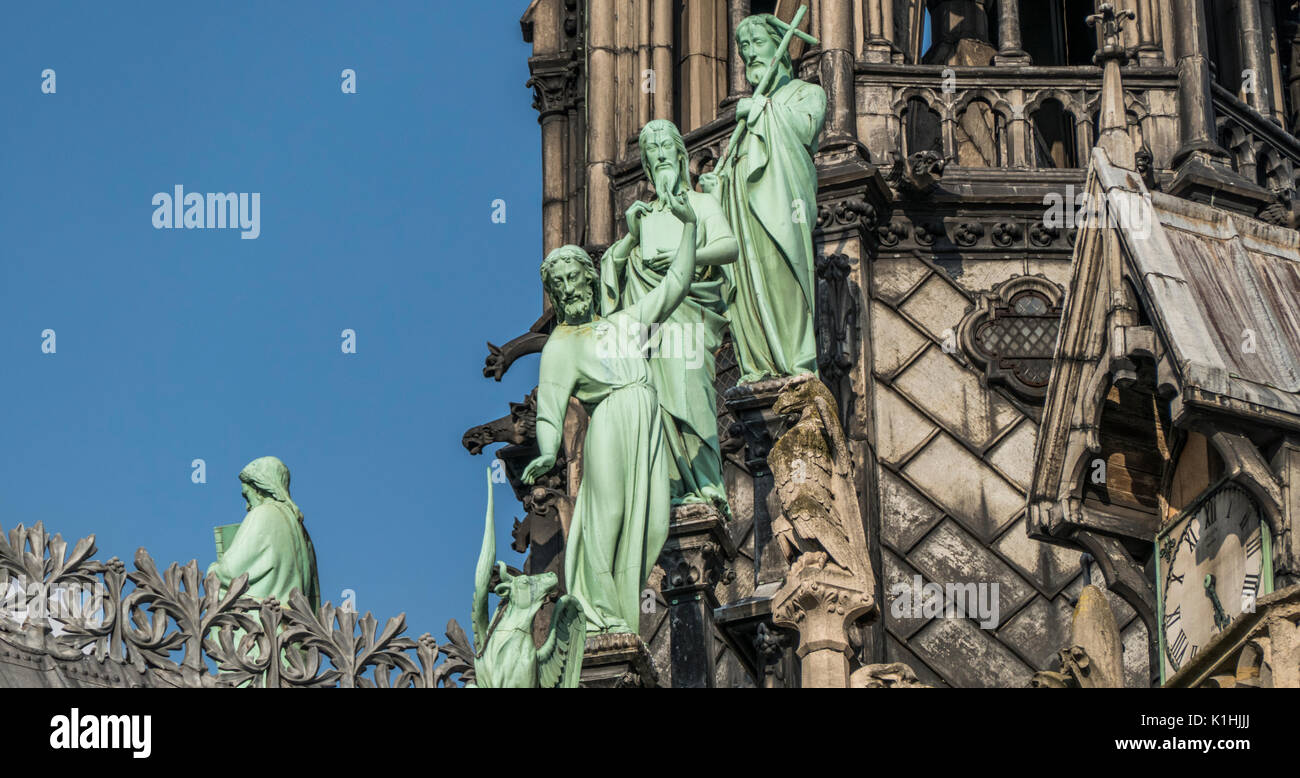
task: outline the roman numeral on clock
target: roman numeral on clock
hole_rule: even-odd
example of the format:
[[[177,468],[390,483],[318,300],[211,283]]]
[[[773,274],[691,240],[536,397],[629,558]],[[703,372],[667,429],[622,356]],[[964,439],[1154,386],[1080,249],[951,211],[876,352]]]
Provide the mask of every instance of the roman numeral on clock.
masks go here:
[[[1194,550],[1199,539],[1196,529],[1196,526],[1193,524],[1188,526],[1183,536],[1183,540],[1187,543],[1190,549]]]
[[[1172,629],[1179,621],[1181,616],[1181,605],[1170,613],[1165,615],[1165,630],[1168,631]]]
[[[1258,574],[1246,574],[1243,586],[1243,596],[1249,596],[1253,597],[1257,592],[1260,578]]]
[[[1246,556],[1253,556],[1259,553],[1262,549],[1262,533],[1253,536],[1248,540],[1244,548]]]
[[[1177,636],[1171,644],[1170,649],[1175,662],[1181,665],[1185,654],[1188,648],[1188,641],[1185,633],[1180,630]]]

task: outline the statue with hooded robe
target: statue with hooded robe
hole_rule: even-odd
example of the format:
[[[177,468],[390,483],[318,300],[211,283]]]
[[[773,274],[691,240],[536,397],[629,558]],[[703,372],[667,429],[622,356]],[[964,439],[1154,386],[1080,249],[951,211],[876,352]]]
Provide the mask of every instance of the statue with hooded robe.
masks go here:
[[[667,538],[670,508],[668,457],[661,406],[640,342],[629,349],[624,334],[667,321],[685,299],[695,270],[697,233],[696,215],[687,196],[667,195],[669,209],[683,225],[680,242],[660,284],[638,301],[602,318],[596,300],[600,281],[593,261],[580,246],[563,246],[551,252],[541,266],[541,276],[558,320],[542,351],[537,394],[536,436],[540,453],[525,469],[521,481],[531,484],[555,465],[570,396],[580,401],[590,416],[583,447],[583,472],[566,541],[565,580],[567,590],[584,608],[588,633],[635,633],[639,626],[641,592]]]
[[[240,524],[217,528],[218,559],[208,568],[207,575],[216,575],[223,594],[233,580],[243,574],[248,574],[248,596],[259,600],[272,597],[286,604],[293,589],[300,590],[315,610],[320,608],[320,591],[315,551],[300,510],[291,498],[289,490],[290,477],[288,468],[277,457],[265,456],[252,461],[239,473],[247,514]]]
[[[718,193],[740,250],[737,262],[723,266],[732,290],[728,305],[728,316],[742,383],[818,372],[814,322],[815,284],[812,232],[816,221],[817,172],[813,159],[826,113],[827,99],[822,87],[794,78],[791,57],[780,46],[787,26],[768,13],[747,17],[736,27],[735,42],[751,85],[768,87],[764,93],[738,100],[736,115],[747,119],[747,130],[727,153],[720,170],[700,177],[701,190]],[[777,70],[762,84],[770,66]]]

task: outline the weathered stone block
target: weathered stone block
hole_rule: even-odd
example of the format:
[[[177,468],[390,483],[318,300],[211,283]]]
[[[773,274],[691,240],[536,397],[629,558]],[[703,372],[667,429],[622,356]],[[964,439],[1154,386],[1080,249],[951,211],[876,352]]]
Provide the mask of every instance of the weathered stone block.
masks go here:
[[[952,516],[956,517],[987,541],[991,540],[1024,509],[1024,496],[948,435],[940,433],[905,466],[904,473],[930,498]]]

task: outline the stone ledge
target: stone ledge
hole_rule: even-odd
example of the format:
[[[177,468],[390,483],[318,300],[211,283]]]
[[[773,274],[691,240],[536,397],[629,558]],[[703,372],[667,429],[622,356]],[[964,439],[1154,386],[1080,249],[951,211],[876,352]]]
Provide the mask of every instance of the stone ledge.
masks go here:
[[[580,684],[581,688],[654,688],[658,686],[658,674],[648,650],[640,637],[632,633],[602,633],[588,637],[585,645]]]

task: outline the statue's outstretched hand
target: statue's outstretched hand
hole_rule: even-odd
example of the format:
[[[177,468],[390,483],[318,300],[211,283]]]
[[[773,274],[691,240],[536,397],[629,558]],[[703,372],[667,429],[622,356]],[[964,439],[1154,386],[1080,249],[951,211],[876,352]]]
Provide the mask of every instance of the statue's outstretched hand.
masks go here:
[[[701,192],[707,194],[713,194],[718,191],[721,182],[717,172],[710,172],[699,175],[698,182]]]
[[[670,195],[666,197],[666,201],[673,215],[685,224],[694,224],[696,221],[696,215],[685,193],[677,195]]]
[[[523,483],[530,485],[534,484],[536,480],[553,468],[556,460],[554,455],[543,455],[536,458],[527,465],[521,477]]]
[[[635,241],[639,241],[640,237],[640,217],[651,211],[651,206],[643,201],[638,200],[631,205],[625,213],[629,234]]]

